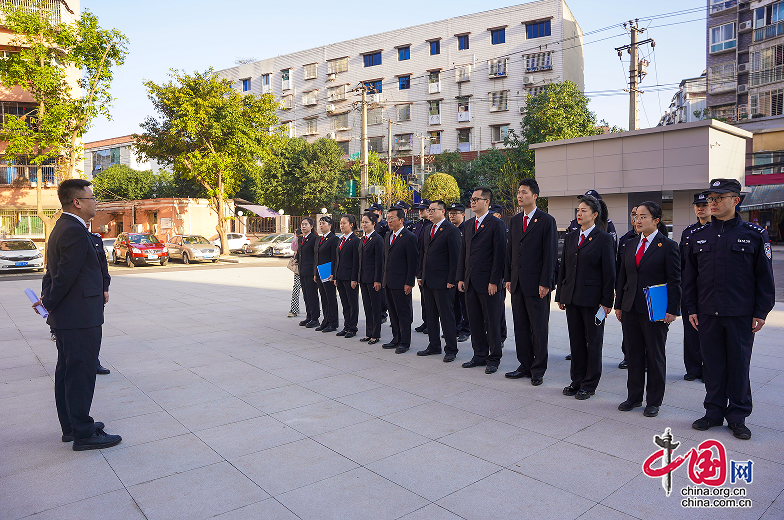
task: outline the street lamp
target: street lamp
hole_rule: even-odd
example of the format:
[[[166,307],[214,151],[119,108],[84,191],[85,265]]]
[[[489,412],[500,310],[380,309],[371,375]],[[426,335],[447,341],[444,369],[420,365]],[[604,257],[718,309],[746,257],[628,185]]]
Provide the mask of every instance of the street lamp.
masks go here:
[[[327,209],[326,208],[322,208],[321,211],[322,214],[326,214],[327,213]]]
[[[242,217],[244,214],[242,210],[238,210],[240,211],[237,211],[237,215],[240,217]]]
[[[284,213],[284,209],[281,209],[277,212],[281,215],[285,214]]]

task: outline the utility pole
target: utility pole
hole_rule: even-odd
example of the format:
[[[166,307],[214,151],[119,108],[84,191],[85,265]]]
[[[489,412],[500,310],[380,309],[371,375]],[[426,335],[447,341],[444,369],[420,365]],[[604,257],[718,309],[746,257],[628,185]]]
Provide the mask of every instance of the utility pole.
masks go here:
[[[365,212],[368,205],[367,201],[368,193],[368,148],[367,125],[367,103],[366,99],[367,89],[363,84],[362,90],[361,127],[361,168],[360,191],[360,209],[361,213]]]
[[[388,198],[389,196],[389,203],[392,204],[392,189],[391,185],[392,179],[392,153],[393,145],[392,124],[398,125],[401,123],[394,123],[390,117],[387,121],[388,125],[388,173],[386,181],[385,193]]]
[[[427,138],[424,135],[420,136],[421,143],[421,147],[420,152],[421,150],[420,161],[420,174],[424,176],[425,158],[425,138]]]
[[[638,42],[637,38],[638,34],[644,32],[645,28],[639,28],[639,18],[628,22],[631,39],[630,45],[623,46],[615,49],[622,60],[622,53],[625,49],[630,55],[629,80],[629,89],[623,89],[630,93],[629,108],[629,130],[635,130],[639,129],[639,94],[645,92],[638,89],[639,84],[646,75],[645,69],[649,63],[645,60],[640,60],[638,56],[638,46],[650,43],[652,47],[656,47],[653,39],[648,39]],[[623,23],[624,28],[627,28],[627,24]]]

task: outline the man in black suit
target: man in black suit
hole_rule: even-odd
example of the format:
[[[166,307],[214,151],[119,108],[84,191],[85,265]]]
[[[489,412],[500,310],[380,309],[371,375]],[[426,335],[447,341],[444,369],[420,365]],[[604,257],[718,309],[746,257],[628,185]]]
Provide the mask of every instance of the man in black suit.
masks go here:
[[[458,259],[460,252],[460,234],[457,228],[445,219],[446,206],[443,201],[437,200],[430,203],[428,210],[432,222],[423,234],[417,274],[418,282],[423,294],[427,313],[427,328],[429,336],[429,343],[426,349],[418,352],[417,355],[422,356],[441,354],[439,331],[439,322],[444,334],[445,344],[444,362],[453,362],[458,351],[454,307],[454,297]]]
[[[419,212],[420,219],[413,223],[413,231],[417,239],[418,247],[421,253],[423,245],[423,237],[426,230],[430,228],[431,221],[428,217],[431,202],[427,199],[423,199],[414,206]],[[422,324],[414,329],[415,331],[428,334],[428,329],[427,310],[425,302],[425,298],[423,292],[423,285],[419,285],[422,320]]]
[[[520,182],[517,194],[517,202],[524,210],[511,218],[504,276],[508,290],[511,294],[517,357],[520,364],[517,370],[504,374],[508,378],[514,379],[531,376],[531,384],[537,386],[542,384],[548,358],[548,339],[551,293],[554,283],[553,275],[555,270],[558,234],[555,219],[547,213],[537,208],[536,203],[540,192],[537,180],[526,178]]]
[[[49,313],[47,322],[55,334],[58,356],[55,375],[55,399],[64,443],[73,440],[73,451],[108,448],[122,442],[120,435],[110,435],[104,432],[102,423],[96,423],[89,414],[94,392],[104,317],[104,307],[108,300],[108,291],[104,291],[104,281],[97,248],[85,224],[96,215],[96,202],[89,181],[81,179],[68,179],[59,184],[58,195],[63,211],[50,236],[47,248],[47,267],[42,282],[42,299],[33,306],[41,304]]]
[[[457,341],[462,342],[467,341],[470,336],[470,326],[465,301],[465,294],[459,291],[455,291],[455,301],[454,305],[457,334]],[[448,209],[449,221],[459,229],[461,244],[464,231],[465,207],[461,202],[453,202]]]
[[[622,261],[626,245],[629,240],[638,236],[638,234],[635,228],[637,214],[636,213],[637,208],[635,207],[631,209],[630,215],[631,223],[631,229],[618,239],[618,248],[616,258],[616,276],[622,265]],[[628,365],[626,357],[626,341],[624,337],[622,340],[622,352],[624,356],[623,360],[619,363],[618,368],[623,369],[627,369]]]
[[[501,303],[498,287],[503,277],[506,241],[504,223],[488,213],[492,197],[491,188],[481,187],[474,191],[471,200],[472,209],[477,216],[467,221],[464,232],[459,260],[457,277],[459,290],[466,293],[467,310],[471,326],[474,355],[470,361],[463,364],[464,369],[479,366],[486,366],[485,373],[490,374],[496,372],[502,355],[502,346],[500,337]]]
[[[103,244],[102,238],[99,234],[91,232],[91,239],[98,255],[101,268],[105,298],[105,303],[108,303],[108,294],[111,278],[108,272],[108,263],[105,250]],[[102,366],[99,358],[97,372],[98,375],[106,375],[110,374],[110,370]],[[52,337],[56,340],[52,332]]]
[[[368,209],[378,216],[378,221],[375,226],[375,232],[382,238],[386,237],[390,231],[389,226],[387,221],[383,219],[383,206],[377,202],[370,205]],[[381,297],[381,304],[382,314],[381,323],[386,322],[388,317],[388,304],[387,306],[385,291],[381,289],[380,293]]]
[[[318,285],[314,278],[316,273],[315,264],[315,250],[319,237],[314,230],[314,221],[309,216],[302,219],[302,226],[303,236],[295,254],[303,290],[303,298],[305,302],[306,310],[306,318],[299,323],[300,326],[304,326],[308,328],[315,328],[319,326],[320,311],[319,306]]]
[[[314,246],[314,279],[317,284],[322,305],[324,318],[320,325],[314,328],[317,331],[325,333],[336,331],[338,326],[337,293],[334,282],[337,263],[337,248],[339,241],[331,229],[333,224],[332,217],[322,215],[319,219],[319,230],[322,234]],[[331,264],[330,276],[326,280],[322,280],[317,267],[326,264]]]
[[[396,349],[396,353],[401,354],[406,352],[410,347],[411,337],[411,326],[413,321],[411,292],[413,288],[417,266],[418,253],[416,236],[404,227],[405,210],[393,206],[388,213],[388,222],[390,226],[390,232],[384,240],[384,268],[382,284],[386,292],[393,337],[390,342],[381,346],[386,349]]]

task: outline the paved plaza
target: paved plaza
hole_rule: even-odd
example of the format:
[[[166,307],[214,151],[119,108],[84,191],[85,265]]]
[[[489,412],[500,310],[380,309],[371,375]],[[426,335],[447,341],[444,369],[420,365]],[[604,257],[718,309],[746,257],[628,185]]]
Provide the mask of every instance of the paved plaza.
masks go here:
[[[465,519],[783,519],[784,507],[784,304],[779,303],[756,338],[751,371],[754,411],[747,421],[754,435],[750,441],[736,440],[726,426],[699,433],[690,426],[702,413],[703,385],[683,380],[681,320],[671,326],[668,344],[668,385],[659,417],[645,418],[641,409],[623,414],[616,407],[626,396],[626,372],[618,369],[621,325],[611,316],[605,333],[603,375],[595,397],[583,402],[560,393],[569,380],[568,345],[564,313],[552,306],[549,367],[542,386],[532,387],[529,379],[507,380],[502,374],[517,367],[513,339],[508,339],[499,371],[492,375],[459,366],[471,357],[470,342],[461,343],[457,362],[445,365],[439,356],[417,357],[414,352],[426,346],[426,336],[414,333],[412,350],[402,355],[350,339],[298,327],[297,319],[287,318],[293,275],[283,267],[249,267],[240,265],[220,269],[134,270],[113,277],[100,359],[112,374],[98,377],[92,416],[124,439],[120,445],[102,451],[75,452],[61,440],[52,391],[56,349],[43,320],[32,312],[23,288],[40,289],[40,281],[11,276],[0,281],[0,518],[153,520],[246,519],[432,520]],[[729,461],[753,461],[753,482],[726,483],[727,488],[744,487],[753,507],[730,509],[682,508],[681,490],[690,484],[687,462],[672,473],[673,493],[667,498],[660,478],[647,477],[641,465],[657,449],[652,439],[669,427],[678,446],[673,456],[682,455],[708,438],[724,443]],[[390,329],[384,324],[381,340],[390,340]],[[419,316],[418,293],[415,289],[415,318]],[[507,299],[507,322],[512,322]]]

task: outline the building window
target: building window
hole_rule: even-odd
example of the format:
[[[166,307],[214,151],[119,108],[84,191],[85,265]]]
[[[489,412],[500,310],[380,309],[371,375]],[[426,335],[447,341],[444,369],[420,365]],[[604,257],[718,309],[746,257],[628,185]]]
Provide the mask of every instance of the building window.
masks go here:
[[[293,95],[289,94],[281,97],[280,105],[282,110],[289,110],[293,108]]]
[[[729,9],[736,6],[739,0],[711,0],[710,14],[712,14],[720,12],[726,9]]]
[[[285,69],[281,71],[282,90],[289,90],[290,88],[290,69]]]
[[[545,52],[541,53],[524,55],[525,67],[525,72],[535,72],[552,70],[552,52]]]
[[[508,134],[508,125],[497,125],[495,126],[491,126],[491,140],[493,143],[504,142]]]
[[[378,153],[387,152],[384,148],[383,137],[369,137],[368,140],[368,150]]]
[[[429,72],[428,81],[428,87],[429,93],[440,93],[440,71],[433,71]]]
[[[308,80],[309,79],[316,79],[317,75],[317,64],[315,63],[313,64],[309,64],[304,66],[304,79]]]
[[[549,20],[536,23],[526,24],[526,34],[528,39],[538,38],[552,35],[551,34],[551,21]]]
[[[505,28],[495,29],[491,30],[491,41],[493,45],[501,44],[505,43]]]
[[[465,152],[471,151],[470,141],[471,135],[471,129],[458,129],[458,151]]]
[[[442,131],[432,131],[428,132],[429,142],[429,152],[432,156],[432,154],[439,154],[442,152],[441,137]]]
[[[327,74],[334,74],[348,71],[348,65],[349,59],[346,57],[340,58],[327,61]]]
[[[410,121],[411,117],[411,104],[403,104],[401,105],[397,105],[397,118],[398,122]]]
[[[395,138],[394,147],[395,151],[408,151],[412,150],[413,134],[409,133],[407,134],[398,134],[393,137]]]
[[[736,48],[737,43],[735,22],[719,26],[710,28],[710,52],[714,53]]]
[[[347,99],[347,85],[344,84],[339,86],[328,88],[327,92],[328,96],[328,101],[338,101]]]
[[[429,101],[429,121],[428,121],[430,125],[441,125],[440,100],[434,101]]]
[[[757,86],[784,80],[784,45],[780,44],[755,52],[751,52],[750,57],[751,72],[749,76],[749,86]]]
[[[458,97],[458,103],[457,107],[458,115],[458,122],[471,121],[470,108],[470,97]]]
[[[489,72],[489,78],[506,77],[507,73],[507,58],[502,58],[498,59],[488,60]]]
[[[753,154],[753,167],[752,174],[769,174],[784,173],[784,152],[778,151],[774,152],[762,152]]]
[[[337,143],[343,152],[345,156],[349,155],[349,141],[338,141]]]
[[[270,76],[269,74],[263,74],[261,77],[262,86],[269,86]]]
[[[458,66],[455,69],[455,74],[456,82],[460,83],[461,82],[470,81],[472,68],[471,63],[466,65]]]
[[[120,147],[108,149],[100,150],[93,153],[93,173],[94,175],[114,165],[120,164]]]
[[[317,128],[318,118],[311,118],[313,119],[308,119],[304,122],[306,122],[306,135],[312,135],[317,134]]]
[[[313,90],[313,91],[302,93],[302,104],[306,106],[315,105],[318,103],[318,90]]]
[[[381,124],[383,121],[382,107],[375,107],[367,110],[368,125]]]
[[[398,57],[399,61],[403,61],[411,59],[410,58],[410,47],[406,46],[407,47],[402,47],[398,48]]]
[[[490,111],[491,112],[503,111],[507,110],[508,91],[504,90],[505,91],[498,91],[489,93]]]
[[[367,90],[368,94],[382,93],[382,80],[376,80],[372,81],[364,82],[365,87]]]
[[[399,82],[399,90],[411,89],[410,88],[410,75],[405,75],[407,76],[401,76],[398,78]]]
[[[242,83],[242,88],[244,92],[250,91],[251,87],[251,78],[241,79]]]
[[[349,129],[348,118],[348,112],[340,114],[330,116],[331,126],[331,130],[345,130]]]
[[[289,121],[284,123],[285,131],[286,135],[290,138],[294,138],[295,136],[294,123],[293,121]]]
[[[708,92],[712,94],[727,91],[735,90],[737,86],[736,76],[735,72],[736,68],[735,61],[710,67],[709,66],[707,75],[708,87]]]
[[[381,65],[382,62],[381,57],[381,52],[375,52],[377,53],[367,54],[363,55],[364,63],[364,67],[369,67],[374,66]]]
[[[783,114],[784,104],[784,89],[773,90],[750,95],[750,101],[752,118],[755,115],[760,115],[764,117],[773,116],[778,116]]]
[[[440,54],[440,40],[434,40],[429,42],[430,44],[430,55],[436,55]]]
[[[760,28],[769,25],[775,24],[784,19],[784,5],[780,2],[771,5],[771,4],[756,9],[754,13],[754,21],[753,25],[754,29]]]
[[[468,50],[469,48],[469,36],[470,35],[467,34],[463,35],[459,35],[457,36],[458,42],[458,50]]]

